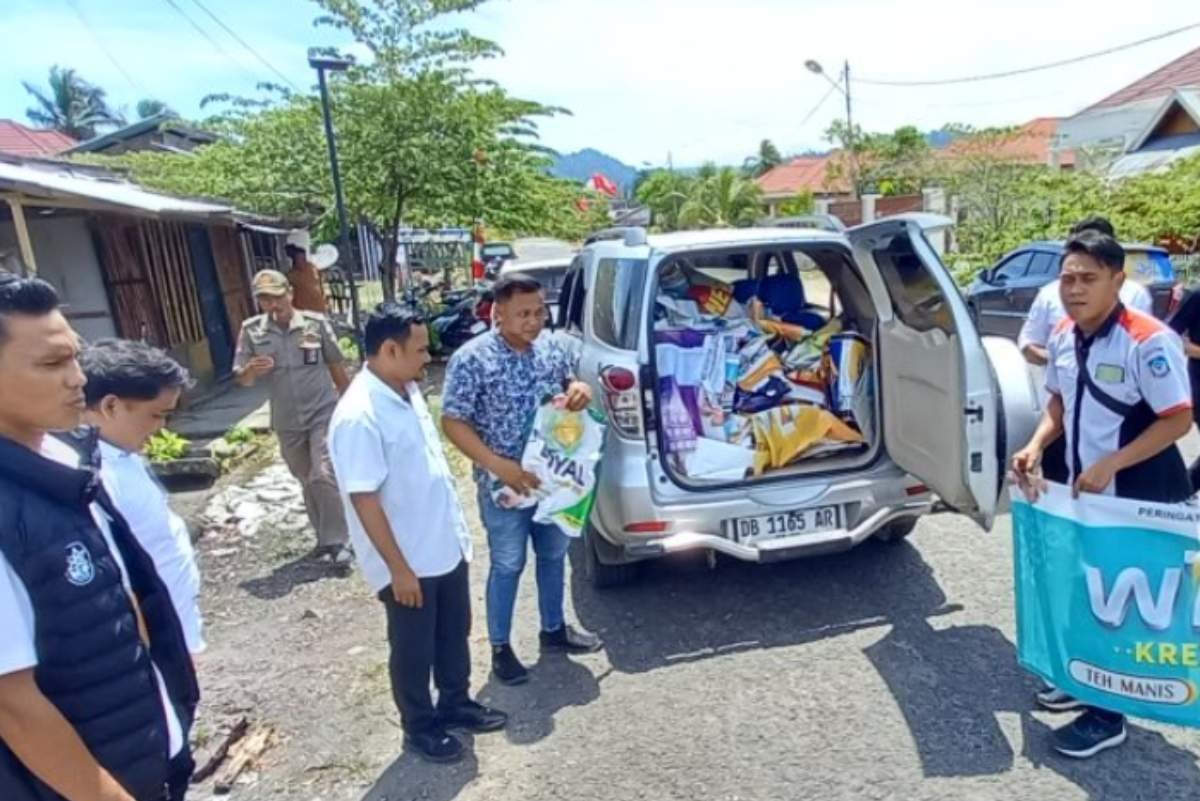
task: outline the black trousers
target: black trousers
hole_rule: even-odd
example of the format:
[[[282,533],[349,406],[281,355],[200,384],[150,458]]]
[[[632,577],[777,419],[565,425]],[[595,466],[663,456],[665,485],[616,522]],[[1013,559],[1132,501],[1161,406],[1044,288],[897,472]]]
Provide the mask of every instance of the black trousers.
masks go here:
[[[462,561],[451,573],[437,577],[420,579],[424,605],[417,609],[404,607],[396,601],[390,586],[378,594],[387,612],[387,628],[390,647],[389,671],[394,699],[401,716],[403,730],[408,734],[424,733],[437,728],[437,709],[446,713],[469,701],[470,659],[468,640],[471,621],[467,562]],[[435,711],[430,691],[430,672],[439,693]]]

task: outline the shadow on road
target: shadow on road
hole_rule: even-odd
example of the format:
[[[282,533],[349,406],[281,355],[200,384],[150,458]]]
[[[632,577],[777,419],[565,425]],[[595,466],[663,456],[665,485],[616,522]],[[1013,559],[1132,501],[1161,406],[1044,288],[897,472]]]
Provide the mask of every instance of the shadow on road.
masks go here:
[[[738,651],[798,645],[859,630],[951,612],[958,608],[942,608],[946,598],[917,550],[906,543],[895,546],[870,545],[832,556],[761,565],[722,560],[714,572],[696,561],[647,563],[641,579],[631,586],[598,592],[575,570],[572,575],[572,595],[576,612],[584,626],[602,635],[614,671],[637,673]]]
[[[347,579],[352,571],[350,567],[315,560],[309,554],[275,567],[270,574],[240,582],[239,587],[259,600],[276,600],[286,596],[299,586],[325,579]]]
[[[403,799],[420,799],[424,801],[450,801],[458,796],[461,791],[479,775],[478,761],[474,753],[473,737],[461,736],[467,748],[467,754],[463,761],[454,765],[437,765],[431,764],[408,752],[403,753],[385,770],[363,797],[361,801],[399,801]]]
[[[1200,786],[1200,775],[1194,754],[1171,745],[1159,734],[1132,726],[1126,747],[1082,764],[1052,754],[1047,743],[1052,728],[1031,715],[1039,683],[1018,667],[1015,647],[999,629],[985,625],[934,627],[937,618],[962,609],[949,604],[931,569],[914,546],[904,543],[893,546],[872,544],[830,557],[764,565],[723,562],[715,572],[696,565],[647,564],[641,582],[625,588],[598,592],[576,572],[572,578],[573,604],[583,625],[601,634],[614,671],[640,673],[739,651],[801,645],[876,626],[884,636],[864,653],[886,683],[911,732],[925,777],[997,776],[1013,769],[1015,754],[999,723],[998,712],[1020,715],[1026,758],[1085,789],[1093,800],[1176,797],[1181,788]],[[1055,727],[1071,720],[1063,715]]]
[[[562,654],[541,654],[537,662],[530,666],[530,681],[526,685],[507,687],[491,677],[480,693],[481,702],[510,713],[509,725],[504,732],[510,742],[519,745],[529,745],[549,737],[555,730],[555,715],[564,708],[590,704],[600,697],[599,679],[585,666]]]

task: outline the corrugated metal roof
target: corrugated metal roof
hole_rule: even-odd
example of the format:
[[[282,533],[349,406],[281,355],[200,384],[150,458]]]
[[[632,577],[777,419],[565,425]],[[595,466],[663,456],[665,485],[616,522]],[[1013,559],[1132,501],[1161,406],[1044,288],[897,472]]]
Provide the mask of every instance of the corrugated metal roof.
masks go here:
[[[31,128],[11,120],[0,120],[0,152],[18,156],[45,156],[58,154],[74,146],[77,141],[56,130]]]
[[[1094,104],[1085,111],[1089,111],[1103,107],[1118,106],[1133,102],[1166,96],[1173,89],[1191,86],[1200,86],[1200,48],[1196,48],[1180,57]]]
[[[70,164],[17,164],[0,160],[0,190],[15,190],[36,197],[49,199],[62,198],[85,199],[98,205],[148,213],[157,216],[203,218],[231,214],[233,209],[229,206],[174,197],[145,190],[132,183],[100,171],[88,169],[74,169]]]

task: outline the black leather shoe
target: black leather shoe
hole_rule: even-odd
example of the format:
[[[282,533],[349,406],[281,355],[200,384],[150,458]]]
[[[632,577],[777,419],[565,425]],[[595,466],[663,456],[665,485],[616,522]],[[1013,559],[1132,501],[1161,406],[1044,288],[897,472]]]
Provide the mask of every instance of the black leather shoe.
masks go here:
[[[453,736],[440,729],[417,734],[405,734],[405,743],[408,749],[426,761],[441,764],[447,764],[461,761],[465,754],[465,750],[461,742]]]
[[[501,730],[507,725],[508,715],[504,712],[487,707],[474,701],[468,701],[452,710],[439,713],[439,722],[446,728],[460,729],[474,733],[486,733]]]
[[[577,629],[569,625],[565,625],[561,628],[552,632],[541,631],[539,637],[541,649],[545,652],[559,652],[575,654],[592,653],[601,649],[602,643],[599,637],[589,632]]]
[[[507,645],[493,647],[492,668],[493,676],[504,685],[518,685],[527,682],[529,677],[528,671],[517,658],[511,647]]]

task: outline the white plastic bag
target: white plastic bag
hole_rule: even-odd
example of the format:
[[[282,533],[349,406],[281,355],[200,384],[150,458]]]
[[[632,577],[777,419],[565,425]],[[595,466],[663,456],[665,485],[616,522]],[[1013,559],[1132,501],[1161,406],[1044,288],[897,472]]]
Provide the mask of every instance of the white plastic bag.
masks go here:
[[[605,426],[597,412],[589,409],[579,412],[571,412],[565,408],[564,400],[561,396],[539,407],[521,459],[522,468],[537,476],[541,483],[538,489],[529,495],[521,495],[493,478],[492,498],[500,508],[517,509],[537,505],[534,515],[534,522],[556,524],[569,537],[579,537],[591,511],[604,436]]]

